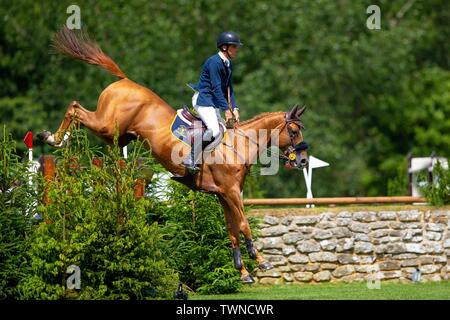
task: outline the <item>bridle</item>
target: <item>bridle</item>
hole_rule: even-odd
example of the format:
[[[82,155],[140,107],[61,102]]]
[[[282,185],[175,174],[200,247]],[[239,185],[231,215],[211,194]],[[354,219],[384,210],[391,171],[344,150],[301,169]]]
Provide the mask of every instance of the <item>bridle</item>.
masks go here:
[[[298,136],[300,131],[295,133],[289,125],[289,124],[293,123],[297,125],[301,129],[306,129],[300,119],[290,119],[287,112],[285,114],[285,121],[282,131],[287,125],[287,129],[291,143],[286,150],[283,155],[280,155],[280,158],[287,161],[295,161],[297,157],[296,152],[300,152],[308,149],[308,145],[306,141],[303,141],[295,145],[294,139]]]

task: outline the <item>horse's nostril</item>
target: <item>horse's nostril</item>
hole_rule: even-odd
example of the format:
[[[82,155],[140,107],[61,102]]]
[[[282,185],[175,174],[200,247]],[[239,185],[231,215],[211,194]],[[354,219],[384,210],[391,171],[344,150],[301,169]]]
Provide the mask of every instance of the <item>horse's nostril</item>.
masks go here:
[[[306,165],[307,163],[307,159],[301,159],[300,162],[302,165]]]

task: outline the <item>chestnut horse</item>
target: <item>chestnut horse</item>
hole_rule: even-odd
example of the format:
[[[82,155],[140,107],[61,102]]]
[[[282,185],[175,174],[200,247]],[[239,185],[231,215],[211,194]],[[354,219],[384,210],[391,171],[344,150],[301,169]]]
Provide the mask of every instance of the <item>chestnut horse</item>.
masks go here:
[[[260,270],[267,270],[273,267],[253,246],[252,235],[244,210],[241,194],[246,176],[252,163],[250,160],[269,147],[270,138],[261,145],[258,141],[260,129],[266,129],[268,138],[273,132],[278,134],[278,147],[287,153],[281,156],[292,167],[303,168],[307,163],[306,148],[298,148],[303,142],[300,117],[305,108],[299,109],[297,105],[289,112],[278,112],[264,113],[244,122],[240,123],[234,135],[227,133],[221,148],[211,151],[210,156],[220,152],[223,158],[233,158],[237,155],[241,158],[241,162],[210,163],[205,159],[199,172],[192,175],[179,161],[173,161],[173,150],[177,149],[182,157],[189,155],[190,147],[177,139],[169,129],[177,112],[152,91],[128,79],[112,59],[105,54],[95,43],[65,28],[56,34],[54,44],[57,50],[73,58],[100,66],[121,79],[111,84],[100,94],[96,111],[89,111],[76,101],[70,103],[60,126],[54,134],[44,131],[38,135],[45,142],[55,147],[62,147],[70,135],[69,128],[72,121],[89,129],[108,143],[112,143],[115,132],[118,128],[120,146],[125,146],[133,139],[142,139],[157,160],[181,182],[195,190],[199,190],[215,194],[223,207],[229,236],[233,250],[234,265],[240,272],[242,282],[251,283],[253,279],[242,262],[239,246],[241,231],[244,236],[249,257],[257,260]],[[253,139],[246,135],[250,131],[258,133]],[[236,142],[240,138],[245,140],[239,146]]]

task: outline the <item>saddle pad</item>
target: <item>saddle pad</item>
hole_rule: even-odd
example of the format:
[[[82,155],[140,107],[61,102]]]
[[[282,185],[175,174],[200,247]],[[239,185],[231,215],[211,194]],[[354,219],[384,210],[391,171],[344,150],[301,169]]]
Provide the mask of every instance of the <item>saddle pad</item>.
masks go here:
[[[188,136],[189,127],[193,124],[183,116],[182,113],[182,109],[178,109],[176,114],[172,122],[170,130],[175,137],[182,142],[190,146],[190,142]],[[214,141],[205,148],[205,151],[209,151],[215,148],[221,141]],[[221,140],[222,141],[225,139],[226,129],[225,125],[222,122],[218,122],[222,128],[224,133]]]
[[[178,109],[176,114],[172,122],[171,129],[172,134],[179,140],[189,145],[190,145],[188,138],[188,129],[192,124],[192,123],[183,117],[181,113],[182,109]]]

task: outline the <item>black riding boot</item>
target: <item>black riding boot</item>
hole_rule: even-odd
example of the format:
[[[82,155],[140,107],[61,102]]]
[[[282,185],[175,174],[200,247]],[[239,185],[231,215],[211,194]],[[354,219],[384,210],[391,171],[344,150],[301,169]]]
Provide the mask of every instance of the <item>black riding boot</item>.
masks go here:
[[[201,154],[202,152],[201,148],[199,147],[195,148],[192,146],[191,148],[190,155],[188,156],[184,159],[182,164],[190,171],[193,172],[199,171],[200,169],[199,165],[197,164],[198,154]]]
[[[214,139],[212,136],[211,130],[207,129],[204,133],[201,140],[199,141],[194,140],[194,142],[191,148],[190,156],[186,157],[183,162],[183,165],[189,170],[195,172],[201,169],[200,168],[198,164],[198,161],[201,156],[202,158],[202,153],[206,146],[214,141]],[[196,146],[194,149],[194,145]]]

